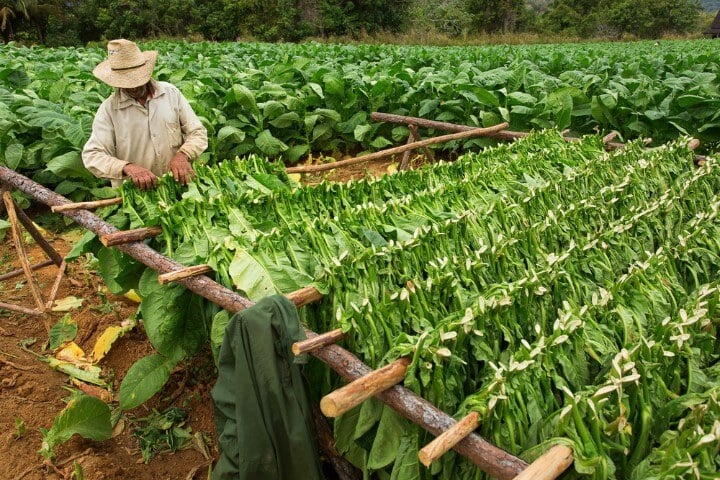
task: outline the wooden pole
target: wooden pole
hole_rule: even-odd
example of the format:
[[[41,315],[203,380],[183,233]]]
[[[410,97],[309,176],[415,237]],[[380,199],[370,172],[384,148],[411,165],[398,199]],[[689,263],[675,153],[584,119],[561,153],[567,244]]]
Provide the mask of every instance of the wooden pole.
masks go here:
[[[131,230],[123,231],[119,231],[102,235],[99,237],[102,244],[107,247],[127,244],[137,242],[154,237],[163,232],[161,227],[154,226],[152,227],[143,227]]]
[[[513,480],[554,480],[566,470],[573,462],[573,453],[571,449],[564,445],[555,445],[545,453],[518,475]]]
[[[6,273],[1,275],[0,276],[0,281],[8,280],[24,274],[24,269],[20,268]],[[39,270],[46,267],[54,264],[54,260],[48,260],[35,264],[30,267],[32,271]]]
[[[453,140],[485,135],[502,130],[508,126],[507,122],[492,127],[484,128],[477,128],[452,134],[431,138],[376,152],[350,159],[325,164],[291,167],[286,169],[286,173],[303,173],[323,171],[344,167],[381,158],[414,149],[433,144],[447,142]]]
[[[42,235],[35,226],[31,219],[27,215],[13,200],[13,206],[14,204],[16,214],[20,222],[33,239],[45,252],[55,265],[59,266],[63,260],[62,256],[58,253]]]
[[[309,286],[295,291],[287,294],[286,297],[296,305],[296,307],[299,307],[313,303],[323,298],[323,294],[319,292],[316,288]]]
[[[407,368],[411,361],[411,357],[403,357],[390,364],[364,376],[326,395],[321,399],[320,406],[322,413],[329,417],[336,417],[350,410],[375,394],[399,383],[404,379]]]
[[[460,132],[469,131],[477,128],[477,127],[430,120],[422,118],[397,115],[378,112],[374,112],[370,114],[373,121],[403,124],[413,124],[422,127],[452,132]],[[506,140],[514,140],[525,137],[529,133],[504,130],[509,124],[502,129],[494,132],[490,132],[484,135],[491,138]]]
[[[87,210],[101,207],[119,204],[123,201],[121,197],[106,199],[93,201],[70,203],[52,206],[51,211],[56,213],[61,212],[80,209],[87,209]]]
[[[404,417],[434,435],[439,435],[457,422],[447,414],[406,388],[397,385],[375,395],[381,400]],[[495,446],[473,432],[453,448],[488,474],[501,480],[511,480],[528,466],[526,462]],[[253,302],[202,275],[181,280],[177,282],[192,291],[215,303],[232,314],[252,306]],[[352,381],[373,371],[349,351],[333,344],[312,351],[311,354],[328,365],[345,380]],[[37,201],[49,206],[66,203],[67,199],[0,164],[0,180],[23,192]],[[161,273],[180,269],[182,265],[162,255],[143,243],[120,245],[116,248]],[[62,213],[99,236],[118,230],[86,209]],[[308,339],[318,335],[314,332],[305,329]]]
[[[67,265],[64,259],[60,266],[54,283],[51,289],[48,300],[46,304],[46,309],[51,309],[56,296],[60,286],[60,283],[64,275]]]
[[[327,345],[335,343],[341,339],[344,335],[342,329],[339,328],[319,335],[312,338],[293,343],[291,350],[295,355],[299,355]]]
[[[164,284],[186,278],[199,275],[203,275],[206,273],[212,272],[212,268],[208,265],[202,264],[184,268],[171,272],[161,274],[157,277],[160,284]]]
[[[0,308],[1,308],[26,314],[39,316],[44,314],[44,312],[38,310],[34,310],[24,307],[17,305],[10,304],[0,301]]]
[[[438,436],[432,441],[420,450],[418,454],[419,460],[427,467],[451,449],[461,440],[471,433],[480,425],[478,412],[472,412]]]
[[[9,191],[3,193],[3,199],[8,215],[9,220],[11,224],[11,230],[16,249],[18,253],[19,260],[23,269],[24,273],[28,280],[27,284],[31,291],[40,313],[44,312],[45,305],[40,292],[34,280],[31,267],[26,254],[22,240],[18,219],[13,200]]]

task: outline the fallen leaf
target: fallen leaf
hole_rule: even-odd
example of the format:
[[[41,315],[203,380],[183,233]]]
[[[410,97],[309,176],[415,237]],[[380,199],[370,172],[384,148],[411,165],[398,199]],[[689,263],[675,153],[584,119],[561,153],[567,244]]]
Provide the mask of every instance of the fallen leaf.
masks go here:
[[[89,363],[84,351],[78,345],[73,342],[67,342],[54,356],[59,360],[71,363],[75,365],[80,366],[89,364]]]
[[[300,182],[300,181],[302,177],[300,173],[291,173],[287,175],[290,179],[296,182]]]
[[[69,296],[62,299],[56,300],[55,299],[54,306],[50,309],[55,312],[66,312],[70,310],[75,308],[79,308],[82,306],[83,300],[78,298],[74,296]]]
[[[124,294],[124,297],[136,303],[141,303],[142,299],[134,289],[130,290]]]
[[[102,359],[109,351],[114,341],[127,331],[128,329],[117,326],[110,326],[105,330],[97,340],[92,351],[91,357],[94,363],[96,363]]]
[[[393,164],[389,164],[387,168],[387,173],[390,174],[396,173],[398,170],[398,165],[395,163],[391,163]]]

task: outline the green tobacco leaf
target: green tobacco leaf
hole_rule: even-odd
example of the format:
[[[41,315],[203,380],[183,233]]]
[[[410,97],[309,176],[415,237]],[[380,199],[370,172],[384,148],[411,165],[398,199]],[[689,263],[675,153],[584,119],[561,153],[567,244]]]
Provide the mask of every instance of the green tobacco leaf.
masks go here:
[[[47,170],[62,178],[78,178],[90,180],[94,178],[92,174],[84,166],[82,162],[80,151],[72,151],[56,157],[49,161],[46,166]]]
[[[281,152],[285,151],[289,148],[285,143],[273,136],[271,132],[266,129],[257,136],[255,143],[262,153],[269,156],[277,156]]]
[[[54,448],[70,439],[75,434],[93,440],[99,441],[109,439],[112,434],[112,426],[110,418],[110,409],[104,402],[92,396],[81,394],[72,399],[58,417],[56,417],[51,428],[43,433],[43,441],[40,453],[47,458],[52,458]]]
[[[61,346],[64,342],[69,341],[74,339],[77,333],[78,329],[77,323],[70,314],[67,314],[51,328],[49,335],[49,349],[54,350]]]
[[[256,301],[266,296],[277,293],[294,291],[313,282],[311,277],[291,267],[288,258],[270,260],[259,254],[254,255],[243,249],[238,248],[229,269],[229,274],[235,286],[249,298]]]
[[[384,406],[374,441],[368,459],[368,468],[375,469],[379,469],[391,464],[397,457],[401,439],[406,427],[406,423],[398,413],[386,406]]]
[[[120,400],[119,406],[121,410],[126,410],[134,408],[140,405],[151,398],[155,394],[160,391],[169,378],[173,369],[178,362],[172,359],[159,354],[152,354],[137,361],[131,366],[121,384],[119,396]]]
[[[398,450],[397,455],[391,474],[390,480],[415,480],[420,478],[420,466],[418,456],[418,437],[417,432],[412,431],[402,436]]]
[[[24,149],[23,145],[19,143],[10,143],[6,148],[4,152],[4,160],[7,167],[11,169],[16,170],[21,163]]]
[[[160,285],[157,280],[157,273],[148,268],[143,274],[138,287],[140,294],[143,299],[140,308],[146,332],[151,343],[159,352],[167,357],[178,359],[194,354],[206,340],[206,335],[203,298],[176,284]]]
[[[114,248],[103,247],[98,251],[99,269],[101,275],[110,292],[117,295],[124,293],[129,290],[137,288],[138,280],[141,273],[146,267],[138,261]]]

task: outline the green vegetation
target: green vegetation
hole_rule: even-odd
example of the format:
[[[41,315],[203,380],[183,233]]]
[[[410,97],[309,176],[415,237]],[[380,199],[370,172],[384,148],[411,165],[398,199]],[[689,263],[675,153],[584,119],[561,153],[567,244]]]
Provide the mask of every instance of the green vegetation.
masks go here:
[[[154,42],[143,46],[161,50],[156,76],[181,88],[208,129],[211,146],[199,162],[211,163],[253,153],[293,163],[312,153],[329,155],[371,151],[406,141],[407,127],[375,123],[368,117],[373,110],[470,125],[487,126],[509,120],[512,129],[526,131],[536,128],[570,129],[572,135],[618,130],[623,140],[650,136],[658,145],[683,133],[699,138],[708,150],[720,139],[718,70],[720,55],[713,40],[652,42],[473,47],[420,47],[365,45],[230,43],[223,44]],[[104,49],[4,47],[0,53],[0,162],[74,200],[113,196],[114,192],[97,181],[82,165],[79,153],[89,135],[93,114],[111,89],[92,76],[91,69],[105,57]],[[489,141],[478,139],[443,146],[448,149],[488,145]]]
[[[339,0],[268,0],[261,2],[246,0],[212,0],[200,2],[192,0],[169,0],[162,2],[154,0],[86,0],[71,2],[55,0],[6,0],[0,3],[0,33],[5,42],[16,40],[54,45],[77,45],[109,38],[139,38],[178,37],[223,41],[248,38],[264,41],[296,41],[309,38],[358,38],[379,33],[428,32],[437,36],[464,37],[496,33],[548,33],[585,38],[621,38],[627,35],[643,38],[657,38],[667,35],[699,34],[704,29],[697,24],[702,9],[699,0],[613,0],[600,3],[586,0],[512,0],[500,2],[485,0],[359,0],[351,2]]]
[[[157,190],[142,193],[125,184],[123,211],[131,226],[159,225],[172,234],[156,240],[154,247],[184,264],[209,263],[221,283],[253,299],[314,285],[327,295],[319,306],[301,310],[311,329],[322,332],[340,327],[348,333],[347,348],[375,368],[404,355],[413,358],[404,385],[449,413],[479,412],[482,435],[513,454],[530,457],[550,443],[569,442],[575,454],[573,478],[675,478],[695,470],[708,478],[717,473],[718,415],[719,302],[720,166],[714,158],[697,168],[684,140],[648,150],[639,141],[607,154],[598,135],[568,144],[555,132],[543,132],[444,164],[367,181],[301,187],[288,178],[282,166],[254,156],[198,169],[198,179],[184,189],[165,176]],[[338,448],[367,472],[381,471],[396,478],[476,478],[476,469],[451,455],[431,470],[419,468],[416,453],[427,437],[385,408],[370,401],[334,423]],[[218,348],[227,316],[178,286],[159,286],[155,273],[147,269],[140,279],[141,311],[149,336],[159,353],[143,359],[167,370],[194,353],[207,338]],[[120,397],[154,394],[140,379],[148,377],[145,367],[137,376],[131,369],[121,386]],[[326,394],[334,384],[318,374],[316,395]]]

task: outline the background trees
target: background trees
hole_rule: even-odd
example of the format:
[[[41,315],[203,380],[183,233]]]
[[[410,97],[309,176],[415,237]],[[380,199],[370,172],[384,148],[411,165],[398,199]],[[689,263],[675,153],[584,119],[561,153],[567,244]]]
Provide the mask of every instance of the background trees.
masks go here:
[[[4,41],[17,40],[50,44],[78,44],[115,38],[189,37],[221,41],[247,37],[265,41],[296,41],[313,37],[344,36],[356,37],[380,32],[395,33],[406,31],[453,36],[525,32],[557,34],[574,37],[619,38],[627,34],[642,38],[655,38],[667,34],[681,34],[703,31],[697,22],[700,12],[720,9],[720,0],[609,0],[605,2],[590,0],[257,0],[75,0],[0,0],[0,33]]]

